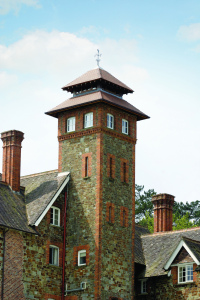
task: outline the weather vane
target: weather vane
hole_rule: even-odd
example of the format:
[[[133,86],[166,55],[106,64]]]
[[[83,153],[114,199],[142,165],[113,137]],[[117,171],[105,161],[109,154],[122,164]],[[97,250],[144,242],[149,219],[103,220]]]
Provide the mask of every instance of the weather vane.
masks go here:
[[[96,60],[97,62],[97,66],[99,67],[100,58],[102,54],[99,53],[99,49],[97,49],[97,54],[94,56],[98,58]]]

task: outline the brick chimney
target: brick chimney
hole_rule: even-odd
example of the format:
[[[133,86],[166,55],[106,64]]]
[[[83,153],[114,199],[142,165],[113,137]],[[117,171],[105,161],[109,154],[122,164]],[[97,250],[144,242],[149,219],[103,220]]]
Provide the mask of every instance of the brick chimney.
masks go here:
[[[154,233],[156,232],[160,232],[171,231],[172,229],[173,215],[172,217],[173,212],[174,196],[167,194],[158,194],[152,197],[152,201],[154,206]]]
[[[3,181],[10,185],[13,191],[19,192],[20,190],[20,176],[21,154],[21,143],[24,138],[24,133],[19,131],[13,130],[9,131],[8,131],[1,133],[1,138],[3,142],[3,164],[2,177],[2,181]]]

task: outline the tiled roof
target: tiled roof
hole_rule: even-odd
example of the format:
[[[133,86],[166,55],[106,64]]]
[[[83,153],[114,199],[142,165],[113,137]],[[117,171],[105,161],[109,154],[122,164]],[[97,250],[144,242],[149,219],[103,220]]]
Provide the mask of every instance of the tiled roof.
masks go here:
[[[57,170],[53,171],[50,171],[32,175],[25,176],[21,177],[21,186],[25,186],[25,195],[27,211],[29,224],[34,225],[37,220],[41,215],[54,196],[61,186],[69,174],[69,173],[59,176],[57,175],[59,174]]]
[[[81,76],[71,82],[63,87],[63,90],[69,90],[70,87],[93,81],[97,80],[102,79],[106,81],[110,82],[127,90],[126,92],[131,93],[133,92],[133,90],[116,78],[108,72],[101,68],[96,68],[85,73]]]
[[[195,228],[190,228],[192,229],[173,231],[167,232],[141,236],[143,252],[145,259],[146,269],[144,277],[149,277],[165,275],[168,273],[164,269],[164,267],[169,258],[172,254],[176,248],[182,238],[187,238],[194,241],[190,242],[187,240],[188,245],[190,243],[191,251],[195,251],[196,255],[199,255],[199,245],[198,248],[195,244],[195,241],[200,242],[200,227]]]
[[[35,234],[35,230],[28,225],[27,217],[26,212],[26,207],[23,195],[19,193],[13,192],[9,186],[2,182],[0,182],[0,225],[3,226],[14,229]],[[1,175],[0,178],[1,180]]]
[[[82,105],[98,102],[98,101],[105,102],[109,103],[109,104],[117,106],[127,110],[136,115],[137,115],[138,120],[146,119],[149,118],[149,117],[128,102],[119,97],[113,95],[104,91],[97,91],[95,92],[86,94],[75,97],[73,97],[65,101],[49,111],[45,114],[51,115],[55,117],[57,117],[57,113],[64,110],[73,108]]]
[[[135,257],[134,259],[136,264],[137,263],[140,264],[145,265],[145,261],[143,253],[141,237],[141,235],[148,234],[150,233],[148,229],[136,224],[135,225]]]

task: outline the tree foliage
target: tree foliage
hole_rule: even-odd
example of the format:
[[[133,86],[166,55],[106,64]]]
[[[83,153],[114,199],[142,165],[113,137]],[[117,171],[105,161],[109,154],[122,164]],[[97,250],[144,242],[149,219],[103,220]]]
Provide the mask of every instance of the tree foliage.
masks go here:
[[[153,190],[155,189],[149,189],[148,191],[144,191],[144,186],[136,184],[135,189],[135,214],[136,222],[138,222],[145,218],[146,216],[146,212],[148,212],[149,216],[149,217],[153,217],[153,205],[151,200],[153,195],[154,195],[157,193]]]

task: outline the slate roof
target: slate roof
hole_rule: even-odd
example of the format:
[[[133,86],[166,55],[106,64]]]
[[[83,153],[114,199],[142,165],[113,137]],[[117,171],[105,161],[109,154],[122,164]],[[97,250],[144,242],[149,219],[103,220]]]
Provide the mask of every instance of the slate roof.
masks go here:
[[[36,231],[28,225],[27,217],[26,212],[26,207],[23,195],[19,193],[13,192],[9,186],[2,182],[0,182],[0,225],[3,226],[14,229],[30,233],[36,233]],[[0,178],[1,180],[1,175]]]
[[[137,224],[135,224],[135,259],[134,257],[135,262],[140,264],[145,265],[145,260],[143,252],[142,245],[141,235],[150,234],[149,230],[148,229]]]
[[[194,255],[197,259],[199,262],[200,260],[200,241],[193,240],[189,238],[183,237],[183,239],[186,244],[190,249]]]
[[[95,103],[100,101],[108,103],[112,105],[120,107],[129,111],[135,115],[136,115],[138,120],[146,119],[149,118],[148,116],[135,107],[125,100],[112,94],[108,93],[104,91],[97,91],[95,92],[94,92],[79,96],[70,98],[65,101],[49,111],[45,114],[50,115],[56,117],[58,113],[64,110],[74,108],[78,106],[83,105]]]
[[[145,277],[149,277],[166,275],[167,271],[164,270],[164,266],[178,245],[182,238],[187,238],[187,243],[191,246],[191,251],[195,251],[198,256],[200,255],[200,250],[198,242],[200,242],[200,227],[193,228],[184,230],[173,231],[146,235],[141,236],[142,245],[146,268],[143,275]],[[193,242],[189,241],[188,239],[193,240]],[[183,240],[186,241],[186,239]]]
[[[25,195],[28,218],[29,224],[34,225],[37,220],[41,215],[56,193],[58,191],[65,180],[69,175],[69,173],[62,173],[59,174],[57,170],[53,170],[55,171],[50,171],[37,174],[30,175],[21,177],[21,185],[25,187]]]
[[[72,90],[71,88],[75,86],[77,86],[84,83],[85,85],[88,81],[89,82],[100,80],[104,80],[108,82],[110,82],[117,86],[119,86],[123,88],[125,93],[131,93],[134,91],[108,72],[101,68],[96,68],[85,73],[62,88],[64,90],[70,91]]]

